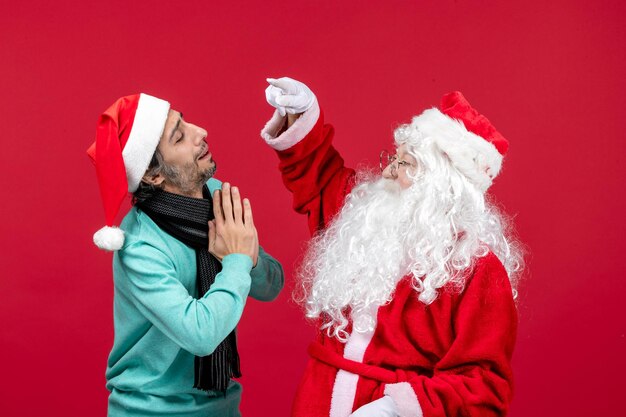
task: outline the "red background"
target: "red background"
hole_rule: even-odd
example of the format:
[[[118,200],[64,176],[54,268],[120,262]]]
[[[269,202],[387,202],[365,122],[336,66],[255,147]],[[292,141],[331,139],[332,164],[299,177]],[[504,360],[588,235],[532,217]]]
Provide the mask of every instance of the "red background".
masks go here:
[[[278,300],[268,305],[250,300],[239,328],[245,387],[242,409],[245,416],[286,416],[306,358],[304,349],[314,332],[290,298],[293,266],[307,237],[305,221],[290,210],[291,201],[278,176],[276,155],[261,142],[258,132],[272,113],[264,99],[265,77],[287,75],[304,81],[317,93],[328,120],[336,126],[336,144],[350,165],[377,163],[378,150],[391,145],[391,130],[428,106],[437,104],[442,93],[458,88],[509,138],[511,145],[504,169],[491,191],[511,215],[515,214],[518,232],[530,250],[528,275],[519,292],[520,329],[514,360],[516,391],[511,416],[558,416],[625,415],[624,390],[625,361],[624,278],[624,136],[619,124],[625,104],[625,7],[622,1],[516,2],[480,1],[373,2],[369,1],[267,2],[163,2],[126,0],[103,2],[51,2],[3,1],[0,10],[0,90],[1,147],[0,271],[0,416],[94,416],[106,414],[104,369],[113,338],[111,257],[92,246],[91,236],[104,222],[94,170],[84,151],[94,138],[96,117],[119,96],[142,91],[167,99],[191,121],[207,128],[220,177],[237,185],[251,198],[263,246],[284,263],[289,284]]]

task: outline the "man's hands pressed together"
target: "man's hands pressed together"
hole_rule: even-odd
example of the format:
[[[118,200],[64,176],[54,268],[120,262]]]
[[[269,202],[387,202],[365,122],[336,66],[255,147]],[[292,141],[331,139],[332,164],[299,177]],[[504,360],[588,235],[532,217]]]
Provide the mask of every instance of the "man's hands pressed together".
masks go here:
[[[259,252],[258,237],[254,224],[251,206],[247,198],[243,199],[243,205],[237,187],[231,187],[229,183],[224,183],[221,191],[217,189],[213,196],[213,207],[215,219],[209,222],[209,252],[221,261],[226,255],[238,253],[250,256],[256,267]]]

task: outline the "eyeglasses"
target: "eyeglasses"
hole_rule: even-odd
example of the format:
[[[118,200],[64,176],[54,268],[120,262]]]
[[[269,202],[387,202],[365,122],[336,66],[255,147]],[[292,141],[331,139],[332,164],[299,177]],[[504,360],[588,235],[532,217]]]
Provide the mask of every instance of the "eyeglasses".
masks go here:
[[[383,149],[380,153],[380,167],[381,173],[390,165],[394,163],[398,157],[394,154],[390,154],[386,149]]]
[[[396,175],[396,171],[401,167],[407,168],[413,166],[412,164],[406,161],[398,160],[397,154],[392,154],[385,150],[380,151],[380,165],[381,173],[389,166],[391,166],[391,175],[394,176]]]

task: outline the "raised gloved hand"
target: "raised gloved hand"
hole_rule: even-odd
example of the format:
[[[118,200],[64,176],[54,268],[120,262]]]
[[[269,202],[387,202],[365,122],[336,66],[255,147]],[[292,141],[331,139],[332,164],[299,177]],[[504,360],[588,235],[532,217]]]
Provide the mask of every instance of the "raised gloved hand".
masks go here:
[[[278,110],[281,116],[285,116],[286,113],[293,114],[299,114],[304,112],[310,108],[314,103],[316,99],[312,91],[303,83],[287,77],[283,77],[278,79],[268,78],[267,81],[270,84],[265,91],[267,102]]]
[[[399,416],[396,405],[393,399],[390,396],[386,395],[381,398],[364,405],[352,413],[349,417],[397,417]]]

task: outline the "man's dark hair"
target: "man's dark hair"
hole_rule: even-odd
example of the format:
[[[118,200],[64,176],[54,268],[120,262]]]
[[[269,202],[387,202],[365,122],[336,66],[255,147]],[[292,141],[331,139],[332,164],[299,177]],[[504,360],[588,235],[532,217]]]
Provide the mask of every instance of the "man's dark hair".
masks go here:
[[[160,188],[159,187],[141,180],[137,189],[133,194],[132,204],[140,203],[151,198]],[[167,167],[159,150],[157,148],[152,157],[149,165],[144,176],[154,176],[160,174],[163,170],[167,170]]]

